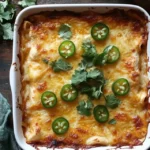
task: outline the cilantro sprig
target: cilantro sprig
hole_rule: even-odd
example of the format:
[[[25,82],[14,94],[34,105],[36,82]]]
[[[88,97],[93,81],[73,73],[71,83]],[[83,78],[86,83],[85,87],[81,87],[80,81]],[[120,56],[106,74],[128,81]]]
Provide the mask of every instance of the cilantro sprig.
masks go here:
[[[84,66],[83,65],[85,66],[83,67],[89,68],[95,66],[101,66],[106,64],[108,58],[108,54],[105,52],[98,54],[95,46],[90,40],[91,39],[87,39],[83,41],[82,45],[83,53],[82,57],[83,59],[81,61],[80,65]]]
[[[11,0],[6,0],[4,1],[0,1],[0,39],[8,40],[12,40],[13,38],[13,31],[12,24],[13,26],[13,21],[16,11],[15,5],[14,5],[9,1]],[[23,7],[23,8],[28,6],[35,5],[37,0],[21,0],[23,1],[19,1],[18,4],[19,5]]]
[[[13,36],[12,26],[11,26],[11,23],[5,23],[5,24],[1,24],[0,28],[1,28],[1,31],[3,31],[1,32],[2,34],[1,35],[3,35],[3,38],[4,40],[9,40],[12,39]],[[3,33],[2,33],[3,32]]]
[[[35,5],[37,0],[22,0],[18,2],[18,6],[19,5],[24,8],[25,7],[26,7],[30,6]]]
[[[50,64],[52,67],[54,71],[54,72],[67,71],[72,69],[72,68],[71,64],[67,62],[60,58],[60,59],[57,60],[50,63]]]
[[[72,80],[71,80],[73,85],[76,86],[76,87],[80,92],[88,95],[90,99],[96,99],[100,98],[100,97],[102,93],[102,89],[105,83],[105,79],[102,72],[101,71],[97,69],[93,69],[89,71],[87,71],[84,69],[78,69],[80,70],[75,70],[75,72],[72,76]]]
[[[85,101],[83,100],[81,101],[80,101],[78,106],[76,107],[79,114],[87,116],[90,116],[91,114],[91,110],[93,107],[93,103],[89,100]]]
[[[15,9],[13,5],[8,2],[10,1],[7,0],[3,2],[0,2],[0,21],[1,23],[5,21],[6,19],[8,21],[12,19],[14,15],[15,11]]]
[[[115,95],[111,94],[106,96],[105,95],[106,106],[113,109],[114,108],[118,107],[121,103],[121,102]]]
[[[66,39],[70,39],[72,37],[71,26],[68,24],[62,24],[60,27],[59,32],[58,33],[61,38]]]
[[[75,70],[75,72],[73,76],[72,77],[72,84],[76,86],[77,86],[85,82],[86,82],[87,78],[87,72],[84,70]]]
[[[102,71],[101,71],[97,69],[92,69],[89,71],[85,70],[88,68],[93,67],[94,63],[93,59],[97,56],[97,52],[95,47],[88,38],[87,40],[83,41],[82,46],[83,51],[84,51],[82,56],[83,58],[81,62],[80,61],[78,70],[75,70],[75,72],[72,77],[72,84],[75,85],[78,90],[83,94],[87,94],[90,99],[96,99],[100,98],[101,94],[103,93],[102,90],[105,83],[105,79],[103,75]]]
[[[89,40],[91,39],[87,39],[85,40],[84,40],[82,44],[82,48],[84,51],[83,55],[84,57],[93,58],[96,54],[97,53],[95,45],[93,45],[91,41]]]
[[[69,62],[65,61],[61,58],[57,60],[50,62],[48,59],[44,58],[42,59],[43,63],[45,63],[47,65],[51,66],[54,72],[67,71],[72,69],[72,66]]]
[[[12,40],[13,38],[13,34],[12,27],[11,23],[16,11],[16,10],[13,4],[11,4],[9,0],[7,0],[3,2],[0,2],[0,39],[8,40]]]
[[[85,67],[88,68],[92,67],[94,64],[94,59],[97,54],[96,48],[95,45],[93,45],[91,41],[89,40],[91,39],[87,39],[83,41],[82,46],[83,51],[84,51],[82,56],[83,58],[81,62],[82,65],[83,63]]]

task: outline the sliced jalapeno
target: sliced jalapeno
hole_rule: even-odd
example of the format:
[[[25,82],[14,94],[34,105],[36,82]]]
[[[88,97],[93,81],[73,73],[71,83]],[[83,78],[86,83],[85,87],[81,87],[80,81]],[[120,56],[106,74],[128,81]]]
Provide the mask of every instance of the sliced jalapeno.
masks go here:
[[[106,106],[102,105],[98,105],[94,108],[93,112],[95,120],[101,123],[103,123],[107,121],[108,121],[109,117],[109,113]]]
[[[69,123],[68,120],[62,117],[58,117],[60,118],[57,118],[53,121],[52,126],[52,128],[55,133],[61,135],[59,134],[63,134],[66,133],[69,127]]]
[[[78,94],[77,90],[75,89],[76,88],[71,85],[71,84],[67,84],[63,86],[60,93],[62,99],[65,101],[69,102],[75,100],[77,98]]]
[[[104,50],[104,53],[107,53],[107,63],[113,63],[115,62],[119,59],[120,55],[120,51],[119,50],[116,46],[111,45],[107,46]]]
[[[76,49],[74,43],[71,41],[67,40],[63,42],[62,42],[59,47],[59,53],[62,57],[66,58],[70,57],[74,55]]]
[[[109,29],[108,26],[104,25],[106,24],[101,23],[97,23],[92,27],[91,32],[91,36],[92,36],[94,40],[102,40],[106,39],[109,33]]]
[[[124,78],[121,78],[117,80],[112,84],[112,89],[115,95],[125,95],[129,92],[130,88],[130,86],[128,80]]]
[[[47,91],[43,93],[41,97],[41,101],[43,106],[46,108],[50,108],[54,107],[57,103],[57,99],[55,94],[54,93],[50,91]]]

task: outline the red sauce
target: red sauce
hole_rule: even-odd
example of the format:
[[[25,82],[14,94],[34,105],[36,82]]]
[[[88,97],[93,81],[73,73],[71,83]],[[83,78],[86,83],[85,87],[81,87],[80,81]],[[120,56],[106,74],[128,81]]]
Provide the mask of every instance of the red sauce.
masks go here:
[[[119,114],[116,114],[115,118],[118,120],[125,121],[127,118],[126,114],[121,113],[117,113]]]
[[[78,139],[78,135],[74,133],[70,133],[70,135],[69,136],[74,139]]]
[[[79,128],[76,128],[77,131],[81,133],[85,134],[89,131]]]
[[[134,126],[135,124],[136,129],[140,129],[143,125],[141,118],[138,116],[137,116],[133,118]]]

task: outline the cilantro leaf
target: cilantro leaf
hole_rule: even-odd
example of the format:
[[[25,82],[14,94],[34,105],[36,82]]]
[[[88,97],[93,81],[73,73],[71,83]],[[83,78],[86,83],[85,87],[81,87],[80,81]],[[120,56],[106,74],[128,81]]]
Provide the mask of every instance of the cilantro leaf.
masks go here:
[[[91,86],[90,87],[87,83],[86,85],[82,86],[80,90],[81,93],[89,95],[91,92],[92,91]]]
[[[19,5],[23,7],[23,8],[26,7],[30,6],[35,5],[37,0],[21,0],[23,1],[19,1],[18,4]]]
[[[91,62],[92,59],[87,57],[85,57],[83,56],[83,58],[79,64],[79,70],[86,70],[86,68],[89,68],[93,66],[94,65],[92,60]]]
[[[79,64],[79,70],[86,70],[87,66],[87,64],[85,60],[83,59]]]
[[[62,59],[58,59],[57,61],[54,61],[50,64],[55,72],[66,71],[73,69],[72,68],[71,64],[67,62]]]
[[[61,38],[66,39],[70,39],[72,36],[72,34],[70,26],[67,24],[62,24],[60,27],[59,32],[58,32]]]
[[[9,5],[7,1],[7,3],[2,2],[4,3],[0,3],[0,21],[3,22],[3,20],[8,20],[8,21],[12,19],[15,13],[16,9],[15,10],[14,5],[10,4]]]
[[[108,123],[114,125],[112,124],[116,124],[117,121],[115,119],[111,119],[111,121],[110,119]]]
[[[79,114],[87,116],[90,116],[91,114],[91,109],[93,106],[92,102],[89,100],[86,101],[86,103],[83,99],[82,101],[80,101],[78,106],[76,107]]]
[[[102,72],[101,71],[97,69],[94,69],[87,72],[86,70],[76,70],[74,75],[72,77],[72,84],[76,86],[76,87],[82,94],[86,94],[88,95],[90,99],[96,99],[100,98],[100,97],[102,93],[102,89],[105,83],[105,80]]]
[[[8,40],[12,40],[13,38],[13,33],[11,23],[8,22],[11,21],[13,18],[16,10],[14,6],[15,5],[10,4],[8,0],[3,1],[5,2],[0,2],[0,39]],[[7,20],[7,23],[2,23],[5,22],[6,22]]]
[[[91,43],[90,39],[86,39],[84,42],[83,40],[82,47],[84,51],[84,52],[83,56],[85,57],[89,57],[90,58],[95,56],[96,54],[96,47]]]
[[[102,54],[97,54],[93,60],[95,66],[96,65],[102,65],[106,64],[108,56],[107,53],[100,53]]]
[[[92,92],[90,96],[89,94],[89,97],[97,99],[100,98],[100,97],[102,93],[102,89],[103,85],[98,86],[100,87],[92,87]]]
[[[106,106],[112,108],[112,109],[118,107],[121,103],[121,102],[115,95],[111,94],[112,95],[107,95],[105,98],[106,102]]]
[[[0,2],[0,13],[1,15],[4,11],[4,7]]]
[[[94,66],[94,65],[93,61],[94,57],[92,58],[84,56],[82,56],[83,58],[81,62],[84,61],[86,65],[86,68],[90,68],[90,67]]]
[[[1,24],[1,28],[3,29],[3,39],[8,40],[12,40],[13,38],[13,34],[12,27],[10,23],[4,23],[6,24]]]
[[[3,6],[0,2],[0,22],[3,22],[4,16],[3,18],[4,8]]]
[[[90,78],[95,79],[100,76],[101,72],[97,69],[92,69],[94,70],[90,70],[87,75],[87,78]]]
[[[98,86],[100,87],[95,87],[87,85],[85,86],[83,86],[80,91],[82,91],[80,92],[88,95],[90,99],[96,99],[100,98],[100,97],[102,93],[102,89],[103,85]]]
[[[81,65],[81,64],[85,64],[84,65],[85,68],[89,68],[93,66],[94,65],[93,61],[95,56],[96,56],[97,52],[96,54],[96,49],[94,45],[91,43],[90,39],[85,39],[87,40],[83,41],[82,46],[82,50],[83,48],[84,52],[82,56],[83,58],[80,64]],[[80,67],[82,66],[80,66],[78,66]]]
[[[14,5],[12,4],[8,4],[5,11],[10,13],[7,14],[9,14],[9,18],[12,19],[13,18],[16,11],[16,9]]]
[[[6,8],[8,4],[8,0],[5,0],[3,3],[1,0],[0,5],[2,5],[4,9],[5,8]]]
[[[104,85],[105,84],[105,80],[104,77],[103,72],[97,69],[93,69],[89,71],[87,75],[87,79],[91,81],[90,85],[95,84],[95,85],[99,85],[99,83]]]
[[[8,11],[1,13],[0,19],[2,23],[4,18],[6,20],[11,20],[12,18],[11,13]]]
[[[75,70],[75,72],[72,77],[72,81],[71,79],[73,85],[78,85],[86,81],[86,77],[87,73],[85,70]]]

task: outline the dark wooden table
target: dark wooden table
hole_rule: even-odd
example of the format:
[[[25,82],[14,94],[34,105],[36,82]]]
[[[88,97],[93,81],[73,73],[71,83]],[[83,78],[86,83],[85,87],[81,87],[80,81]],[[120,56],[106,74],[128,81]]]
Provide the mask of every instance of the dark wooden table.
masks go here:
[[[2,40],[4,41],[0,41],[0,93],[2,93],[6,99],[7,99],[10,104],[11,106],[12,104],[12,99],[10,87],[9,80],[9,72],[11,64],[12,58],[12,41],[6,41]],[[130,0],[37,0],[37,4],[52,4],[75,3],[117,3],[136,4],[135,1],[137,2],[140,1],[141,3],[141,0],[134,0],[136,1]],[[144,7],[146,6],[150,14],[150,0],[144,0],[141,5]],[[12,116],[11,116],[8,123],[10,127],[13,127],[13,121]],[[17,14],[21,9],[18,5],[16,5],[17,9]],[[18,0],[12,0],[15,5],[16,3],[17,4]],[[149,2],[148,6],[145,2],[145,1],[149,1]]]
[[[10,104],[11,105],[12,105],[11,90],[10,91],[9,76],[9,72],[11,64],[12,58],[12,41],[6,41],[2,40],[4,41],[0,41],[0,91],[8,101]],[[37,4],[52,4],[75,3],[119,3],[134,4],[136,3],[134,2],[139,0],[132,1],[134,0],[37,0]],[[17,10],[17,14],[21,9],[17,4],[18,0],[14,0],[12,1],[15,5],[16,3]],[[146,5],[148,9],[150,9],[150,2],[149,0],[145,0],[142,4],[144,7],[145,1],[149,1],[149,6],[147,5]],[[11,121],[9,121],[12,127],[12,119],[9,120]],[[149,11],[150,13],[150,10]]]

